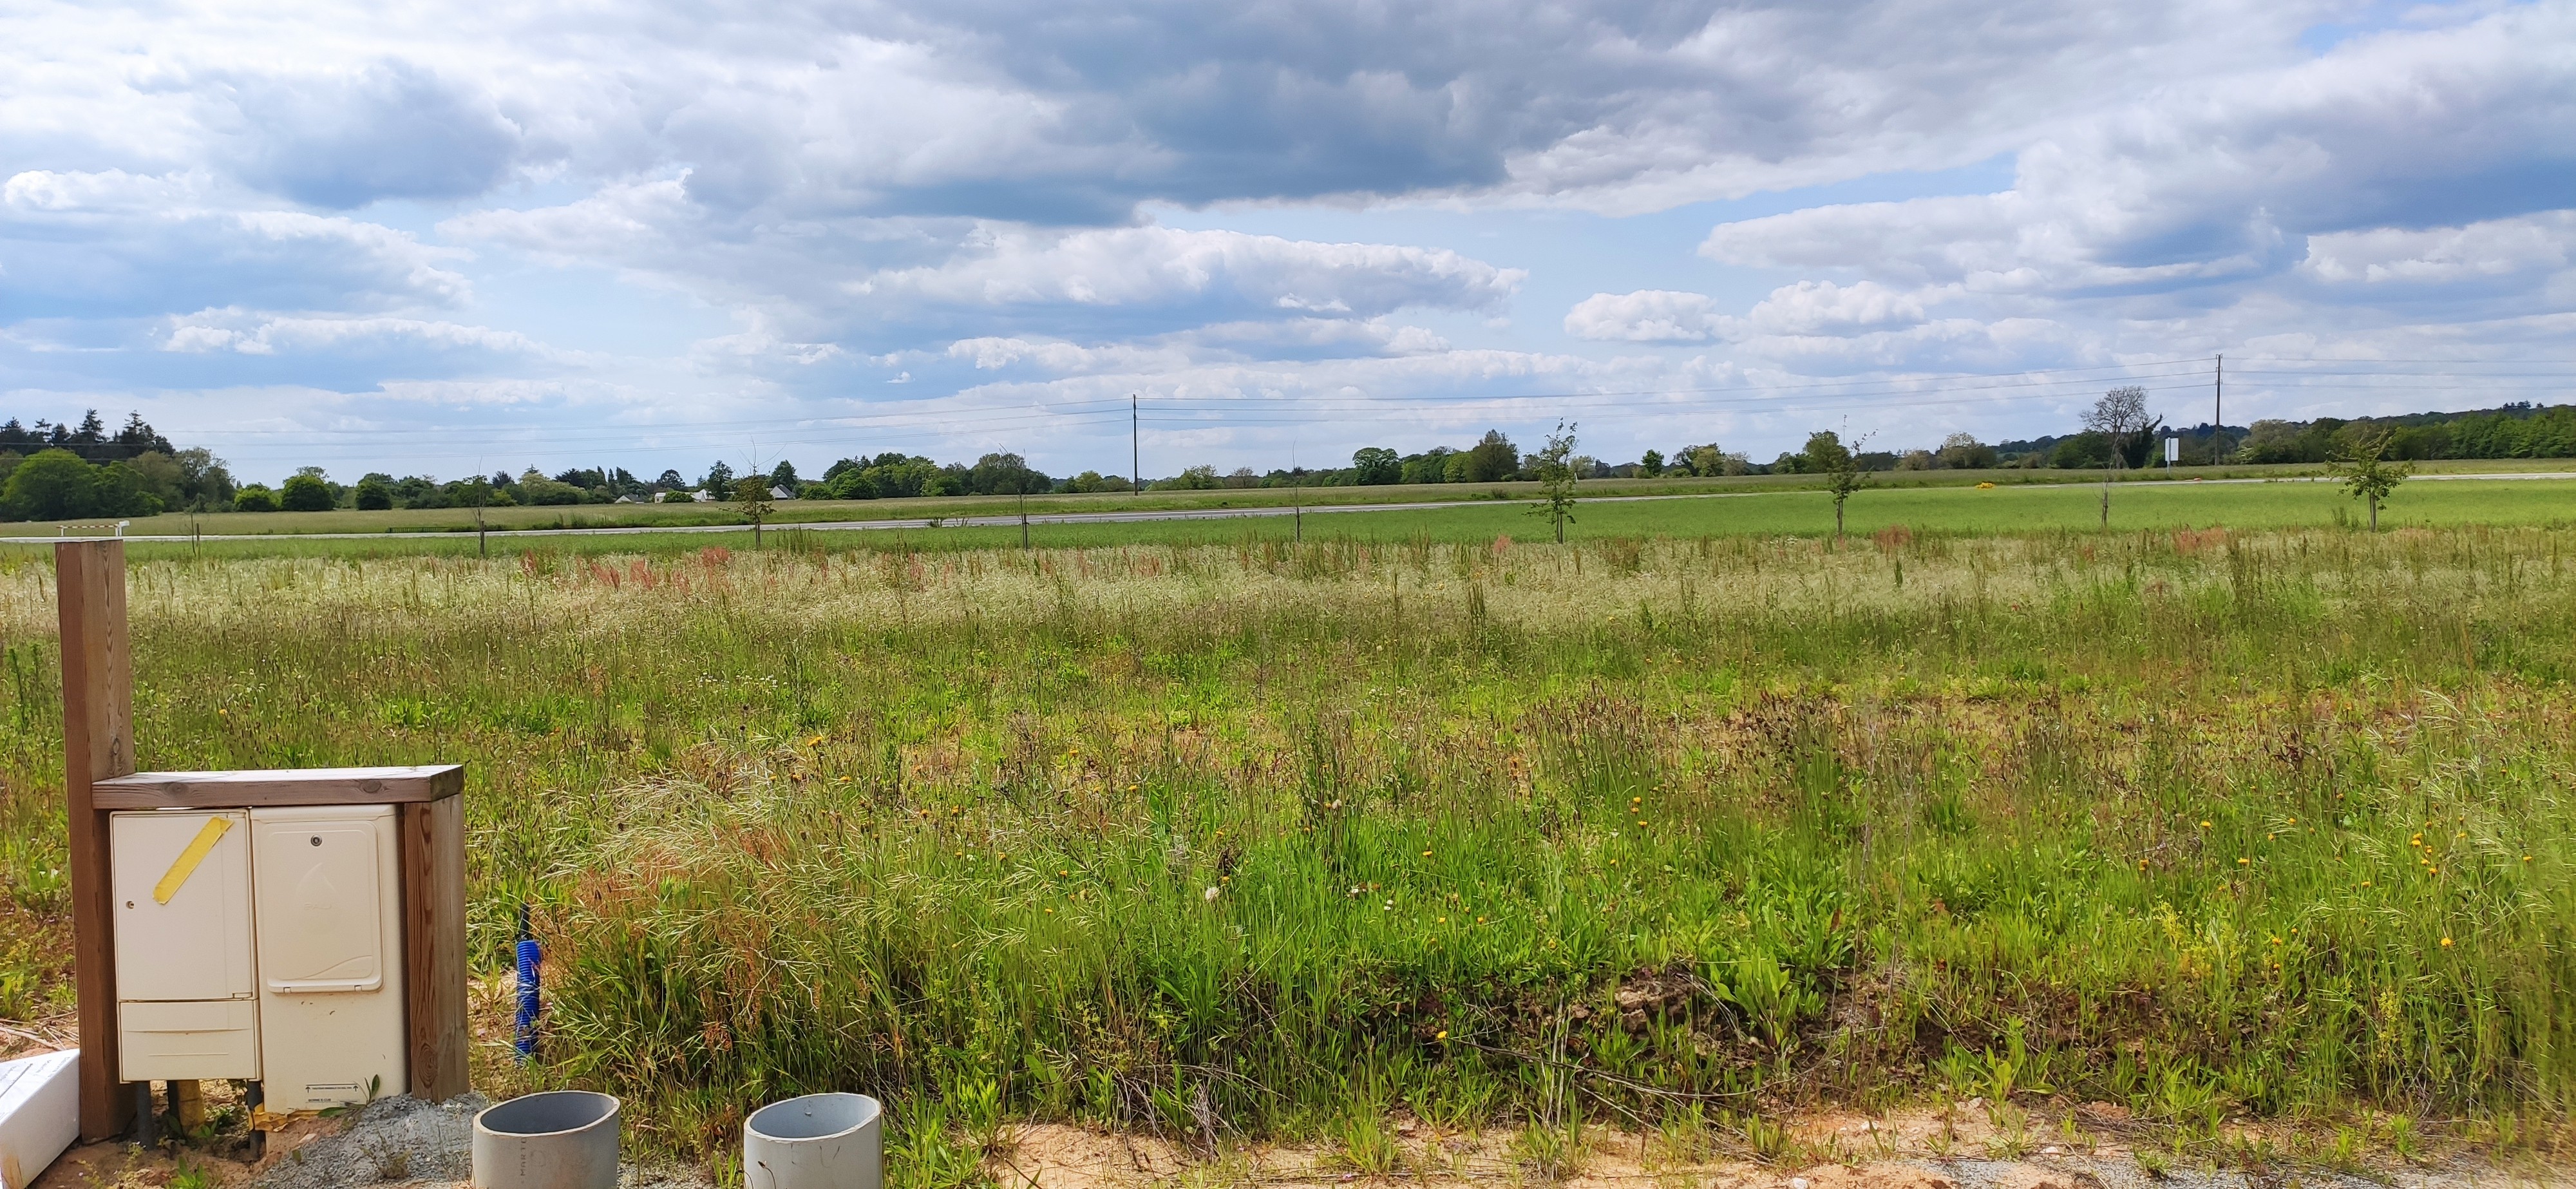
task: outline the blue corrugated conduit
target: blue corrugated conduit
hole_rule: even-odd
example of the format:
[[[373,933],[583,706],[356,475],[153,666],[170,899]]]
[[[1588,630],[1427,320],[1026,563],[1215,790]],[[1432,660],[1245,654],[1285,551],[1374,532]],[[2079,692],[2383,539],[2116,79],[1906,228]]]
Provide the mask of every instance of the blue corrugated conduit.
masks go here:
[[[535,1058],[537,1047],[537,1024],[541,1008],[539,973],[542,957],[541,945],[532,935],[529,906],[524,903],[519,908],[517,923],[516,964],[518,998],[515,1045],[519,1060],[524,1063]]]

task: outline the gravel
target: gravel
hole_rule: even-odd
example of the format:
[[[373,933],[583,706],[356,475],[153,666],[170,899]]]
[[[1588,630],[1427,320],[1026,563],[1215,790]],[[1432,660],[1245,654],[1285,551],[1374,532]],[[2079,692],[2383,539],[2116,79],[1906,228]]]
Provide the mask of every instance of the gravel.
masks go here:
[[[469,1180],[472,1120],[491,1103],[483,1095],[470,1093],[444,1103],[426,1104],[406,1095],[380,1099],[359,1111],[342,1132],[314,1139],[290,1153],[252,1183],[253,1189],[346,1189],[408,1183],[452,1184]],[[707,1189],[707,1181],[685,1170],[628,1164],[621,1167],[620,1189]]]

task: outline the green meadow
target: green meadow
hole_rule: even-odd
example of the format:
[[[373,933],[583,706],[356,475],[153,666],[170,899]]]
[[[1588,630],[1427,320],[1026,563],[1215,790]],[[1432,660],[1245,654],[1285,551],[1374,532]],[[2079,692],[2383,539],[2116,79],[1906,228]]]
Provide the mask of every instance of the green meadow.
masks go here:
[[[551,963],[542,1061],[520,1069],[492,1039],[476,1056],[483,1086],[591,1085],[629,1098],[632,1144],[730,1176],[743,1111],[802,1090],[864,1089],[894,1104],[890,1175],[902,1187],[974,1183],[1001,1121],[1032,1117],[1189,1135],[1294,1137],[1377,1151],[1390,1113],[1509,1131],[1534,1167],[1559,1167],[1590,1125],[1710,1135],[1773,1155],[1784,1111],[1977,1099],[2038,1119],[2070,1102],[2112,1101],[2176,1147],[2217,1151],[2243,1116],[2513,1141],[2557,1126],[2576,1086],[2576,483],[2414,482],[2376,535],[2334,524],[2351,506],[2323,484],[2121,486],[2106,535],[2085,487],[1863,491],[1840,543],[1815,493],[1582,505],[1569,546],[1510,505],[1310,518],[1302,544],[1283,520],[1049,527],[1025,554],[1014,530],[774,534],[761,554],[740,538],[514,541],[493,555],[262,555],[138,544],[131,570],[137,753],[148,769],[465,762],[478,978],[504,978],[512,917],[529,905]],[[58,679],[49,560],[27,549],[0,557],[0,1017],[35,1019],[65,1006]]]
[[[1439,542],[1553,541],[1552,525],[1525,503],[1469,498],[1399,510],[1239,516],[1167,521],[1034,523],[1027,536],[1035,548],[1099,548],[1126,545],[1222,545],[1307,539],[1402,543],[1424,534]],[[313,539],[288,534],[208,536],[198,543],[136,542],[133,557],[355,557],[516,555],[524,551],[660,555],[708,548],[751,549],[751,535],[735,516],[704,510],[695,515],[734,528],[727,532],[630,532],[477,538],[471,533],[392,533],[380,537]],[[1830,536],[1834,525],[1830,496],[1806,487],[1640,498],[1650,485],[1588,487],[1566,531],[1570,541],[1663,536]],[[2100,524],[2101,484],[2030,483],[1981,488],[1963,485],[1890,486],[1858,492],[1846,503],[1846,532],[1866,536],[1901,525],[1908,533],[1967,535],[2040,531],[2095,531]],[[2185,483],[2122,482],[2112,486],[2110,528],[2121,533],[2221,526],[2242,529],[2349,526],[2363,519],[2362,509],[2335,484],[2306,481]],[[2576,476],[2563,480],[2416,480],[2404,485],[2382,515],[2384,528],[2576,524]],[[1018,525],[850,530],[801,529],[794,521],[772,524],[761,545],[803,550],[852,548],[945,551],[1017,548],[1023,536]],[[980,517],[1013,515],[1012,504],[978,499],[930,502],[930,511]],[[925,514],[924,509],[858,504],[832,504],[835,518]],[[355,519],[410,513],[311,513],[339,519],[303,531],[354,531]],[[33,557],[43,546],[0,545]],[[1208,510],[1213,499],[1169,507]],[[1060,513],[1101,511],[1087,503]]]

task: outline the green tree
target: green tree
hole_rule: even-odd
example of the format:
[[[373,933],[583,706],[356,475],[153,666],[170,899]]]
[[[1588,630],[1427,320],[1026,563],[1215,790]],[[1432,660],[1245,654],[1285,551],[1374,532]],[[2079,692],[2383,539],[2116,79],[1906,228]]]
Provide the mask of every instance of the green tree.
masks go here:
[[[1456,481],[1477,482],[1494,482],[1508,479],[1518,470],[1520,458],[1518,448],[1499,430],[1490,430],[1465,454],[1464,474]]]
[[[2370,531],[2377,531],[2379,507],[2402,481],[2414,472],[2411,463],[2384,461],[2391,435],[2385,431],[2363,437],[2348,448],[2339,458],[2329,461],[2327,471],[2342,480],[2348,496],[2366,501]]]
[[[241,512],[275,512],[280,510],[280,503],[276,492],[264,485],[255,483],[239,487],[233,497],[231,505],[233,510]]]
[[[326,511],[332,509],[336,503],[326,478],[314,468],[305,468],[284,481],[279,491],[279,501],[282,508],[288,511]]]
[[[0,490],[0,505],[5,505],[7,518],[14,520],[64,520],[105,514],[99,506],[99,471],[70,450],[58,448],[39,452],[18,465]]]
[[[394,493],[390,477],[379,474],[369,474],[361,479],[355,488],[354,506],[361,510],[389,510],[394,507]]]
[[[1353,456],[1353,484],[1358,485],[1390,485],[1402,481],[1402,462],[1394,450],[1380,447],[1370,447],[1357,450]]]
[[[752,476],[738,479],[733,486],[733,499],[738,511],[750,520],[755,532],[755,548],[762,548],[762,529],[766,519],[775,511],[768,476]]]
[[[1576,424],[1561,421],[1536,454],[1533,469],[1540,484],[1541,502],[1532,512],[1549,516],[1553,525],[1556,543],[1565,543],[1565,523],[1572,520],[1578,474],[1573,462],[1573,452],[1576,447]]]
[[[1967,433],[1953,433],[1945,439],[1936,455],[1941,466],[1952,469],[1986,469],[1996,466],[1997,453],[1994,447],[1985,444]]]
[[[1644,452],[1638,467],[1639,473],[1646,477],[1660,477],[1665,471],[1665,458],[1658,450],[1650,449]]]
[[[1819,431],[1811,435],[1801,455],[1801,472],[1824,475],[1826,489],[1832,497],[1835,516],[1835,535],[1838,539],[1844,535],[1846,502],[1853,493],[1867,486],[1858,456],[1832,431]]]

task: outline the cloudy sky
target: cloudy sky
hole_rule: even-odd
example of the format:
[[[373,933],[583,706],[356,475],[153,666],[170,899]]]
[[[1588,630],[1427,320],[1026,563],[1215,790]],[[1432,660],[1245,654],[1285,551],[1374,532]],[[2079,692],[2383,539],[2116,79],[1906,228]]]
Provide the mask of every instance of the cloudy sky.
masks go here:
[[[2207,419],[2212,355],[2227,354],[2228,421],[2572,399],[2576,343],[2576,5],[1846,0],[1798,3],[870,0],[841,4],[66,5],[0,5],[0,414],[58,418],[131,410],[267,479],[302,465],[440,475],[607,462],[649,474],[897,449],[951,459],[1007,448],[1054,472],[1128,469],[1130,394],[1142,405],[1144,469],[1337,464],[1363,444],[1413,451],[1501,426],[1528,445],[1562,417],[1605,459],[1708,441],[1766,458],[1827,427],[1906,447],[1961,429],[1991,440],[2060,430],[2107,385],[2141,382],[2169,421]]]

